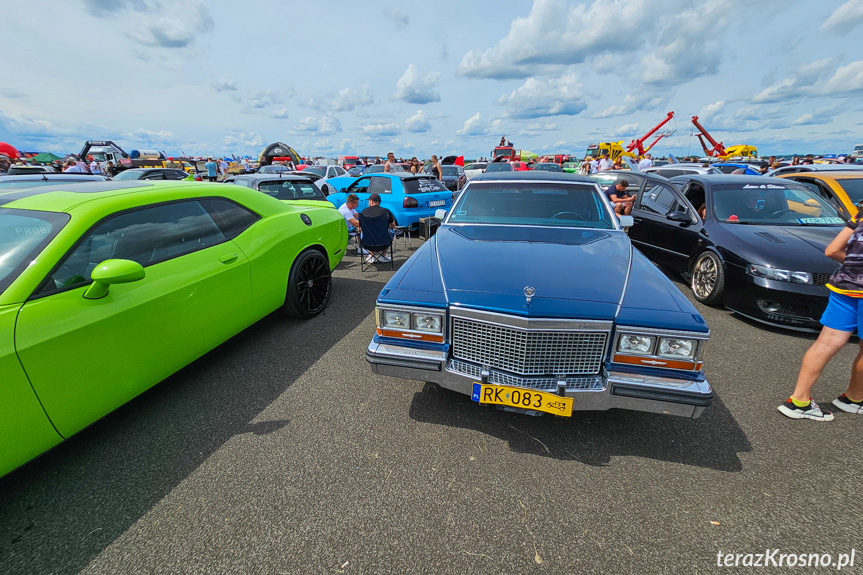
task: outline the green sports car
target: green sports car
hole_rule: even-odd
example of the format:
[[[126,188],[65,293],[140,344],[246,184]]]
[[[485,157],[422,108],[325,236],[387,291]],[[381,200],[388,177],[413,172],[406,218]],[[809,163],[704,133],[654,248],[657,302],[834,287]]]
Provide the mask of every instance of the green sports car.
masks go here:
[[[0,477],[92,423],[275,310],[306,319],[323,311],[332,292],[331,270],[342,260],[348,237],[345,219],[329,202],[298,200],[285,202],[245,187],[181,182],[161,183],[108,181],[0,191],[0,446]]]

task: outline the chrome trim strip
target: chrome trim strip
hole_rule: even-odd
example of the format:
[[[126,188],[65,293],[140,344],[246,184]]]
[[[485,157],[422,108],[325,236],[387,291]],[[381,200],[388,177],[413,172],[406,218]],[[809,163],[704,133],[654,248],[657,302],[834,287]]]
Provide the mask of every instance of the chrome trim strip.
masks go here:
[[[630,240],[629,260],[624,284],[615,314],[615,319],[617,318],[622,307],[622,303],[625,297],[628,288],[628,284],[630,279],[633,259],[633,248],[632,243]]]
[[[489,312],[456,306],[450,306],[450,318],[459,318],[479,321],[485,323],[529,331],[597,331],[610,332],[613,321],[597,320],[563,319],[545,318],[526,318],[493,312]]]
[[[684,253],[678,252],[658,246],[644,242],[636,240],[630,240],[634,243],[645,246],[649,247],[649,248],[658,250],[678,256],[684,258],[688,259],[689,255]]]

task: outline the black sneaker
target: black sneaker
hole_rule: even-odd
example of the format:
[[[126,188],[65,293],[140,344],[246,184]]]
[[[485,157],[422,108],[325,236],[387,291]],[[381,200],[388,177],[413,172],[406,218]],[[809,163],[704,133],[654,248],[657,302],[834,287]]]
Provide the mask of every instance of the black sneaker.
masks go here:
[[[856,414],[863,414],[863,400],[859,401],[852,401],[843,393],[840,397],[832,401],[833,405],[846,412]]]
[[[834,418],[832,412],[822,412],[817,403],[810,399],[809,405],[803,407],[799,407],[794,404],[790,398],[783,404],[778,406],[778,410],[787,417],[794,419],[809,419],[817,421],[832,421]]]

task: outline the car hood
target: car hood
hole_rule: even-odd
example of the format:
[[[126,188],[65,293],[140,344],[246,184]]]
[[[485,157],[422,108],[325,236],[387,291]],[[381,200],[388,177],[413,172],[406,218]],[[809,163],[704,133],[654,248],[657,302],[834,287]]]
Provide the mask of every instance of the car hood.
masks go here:
[[[625,288],[631,253],[631,247],[627,236],[620,231],[531,227],[484,226],[444,226],[436,236],[437,256],[449,304],[549,317],[574,317],[613,319]],[[533,287],[534,295],[529,305],[524,291]]]
[[[841,230],[841,227],[829,226],[772,226],[725,224],[722,229],[739,240],[738,249],[733,250],[750,262],[770,264],[782,269],[802,269],[807,271],[832,270],[836,265],[824,255],[825,249]]]

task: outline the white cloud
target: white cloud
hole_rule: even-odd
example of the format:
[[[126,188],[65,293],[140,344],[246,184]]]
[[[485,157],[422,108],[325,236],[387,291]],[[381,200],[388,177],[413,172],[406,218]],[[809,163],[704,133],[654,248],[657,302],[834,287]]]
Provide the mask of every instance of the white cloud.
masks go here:
[[[478,112],[465,121],[462,128],[456,131],[456,135],[473,136],[491,134],[504,134],[504,126],[502,120],[496,119],[490,123],[484,120]],[[432,142],[432,145],[436,145],[436,142]]]
[[[616,137],[633,136],[639,132],[639,123],[629,123],[622,125],[607,134],[612,137]]]
[[[667,99],[667,97],[651,94],[649,90],[644,90],[636,94],[628,94],[624,99],[623,103],[606,107],[605,109],[595,114],[593,117],[599,119],[631,114],[643,110],[650,110],[655,109],[663,104]]]
[[[529,119],[547,116],[566,115],[576,115],[582,112],[587,105],[575,73],[560,78],[529,78],[520,86],[508,94],[504,94],[498,99],[497,103],[506,107],[508,117]]]
[[[416,104],[423,104],[440,101],[440,96],[437,90],[437,85],[440,78],[440,73],[435,71],[430,72],[424,76],[420,76],[419,72],[414,64],[410,64],[400,79],[397,81],[394,99]]]
[[[362,86],[360,90],[355,90],[349,87],[340,90],[331,102],[330,106],[332,111],[352,111],[358,108],[369,106],[374,103],[374,98],[370,86],[366,84]]]
[[[821,26],[822,31],[841,34],[846,34],[863,22],[863,3],[858,0],[849,0],[836,9]]]
[[[409,25],[409,15],[405,12],[400,9],[385,9],[384,14],[397,25],[398,28],[403,28]]]
[[[325,114],[320,119],[313,116],[308,116],[301,119],[293,129],[296,132],[304,132],[313,133],[321,135],[331,135],[343,131],[339,119],[329,114]]]
[[[222,78],[217,80],[212,83],[212,87],[218,92],[227,91],[234,91],[238,90],[238,86],[236,80]]]
[[[753,96],[752,101],[758,103],[781,102],[788,102],[797,100],[805,96],[811,87],[827,77],[830,73],[835,71],[843,56],[835,56],[818,60],[802,66],[791,76],[769,86]]]
[[[368,136],[391,136],[399,134],[401,130],[397,124],[390,122],[387,123],[381,122],[380,123],[368,124],[362,126],[363,132]]]
[[[409,132],[418,133],[428,132],[431,128],[431,124],[425,116],[422,110],[418,110],[417,112],[405,120],[405,130]]]
[[[286,119],[289,117],[288,110],[286,109],[280,109],[273,112],[272,117],[278,119]]]
[[[863,60],[859,60],[842,67],[838,68],[833,75],[819,91],[824,94],[831,95],[839,95],[846,94],[863,90]]]
[[[260,133],[249,131],[233,131],[224,136],[223,141],[224,145],[228,148],[245,150],[251,148],[260,148],[263,144],[263,139]]]
[[[653,27],[648,25],[648,20],[656,17],[656,7],[646,0],[597,0],[588,6],[581,4],[570,6],[563,0],[535,0],[529,16],[516,18],[512,23],[508,35],[491,48],[481,53],[470,51],[463,56],[458,71],[461,76],[502,79],[511,78],[523,78],[535,73],[535,66],[539,64],[570,65],[591,60],[601,53],[637,50],[643,43],[646,36],[655,34]],[[663,7],[663,12],[673,12],[679,1],[671,0],[671,6]]]

